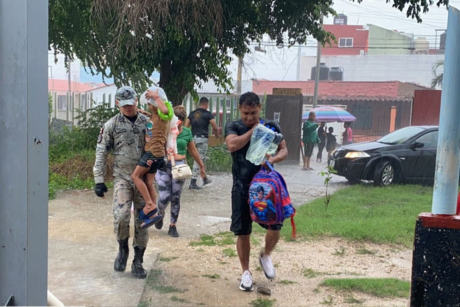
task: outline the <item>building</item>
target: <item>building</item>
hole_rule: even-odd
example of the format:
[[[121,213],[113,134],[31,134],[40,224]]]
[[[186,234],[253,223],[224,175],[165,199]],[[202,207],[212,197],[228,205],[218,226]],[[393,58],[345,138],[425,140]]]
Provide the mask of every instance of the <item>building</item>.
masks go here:
[[[412,103],[415,90],[428,90],[428,88],[410,83],[405,83],[397,81],[375,82],[352,82],[330,81],[321,81],[319,85],[318,105],[337,105],[342,106],[349,112],[354,115],[357,119],[353,124],[354,136],[354,141],[363,141],[377,138],[397,129],[411,125]],[[260,95],[273,93],[273,88],[300,88],[301,92],[304,97],[304,105],[310,105],[312,102],[312,96],[314,92],[314,81],[275,81],[255,80],[253,86],[253,91]]]
[[[402,82],[409,82],[419,84],[423,86],[430,86],[433,78],[433,67],[436,62],[444,59],[444,54],[412,54],[410,55],[370,55],[358,56],[354,55],[328,56],[321,56],[321,62],[329,69],[335,69],[335,67],[340,67],[342,79],[344,81],[383,81],[394,80]],[[311,80],[311,69],[316,66],[316,56],[303,56],[301,66],[301,81]]]
[[[333,33],[336,38],[336,42],[333,42],[330,46],[326,45],[326,46],[322,48],[322,55],[330,56],[341,55],[363,55],[368,53],[369,31],[364,26],[346,25],[335,24],[333,25],[324,25],[324,29],[329,32]]]
[[[394,30],[390,30],[370,24],[367,25],[369,32],[369,48],[367,54],[370,55],[405,55],[412,54],[414,49],[414,39],[412,34],[408,34]]]

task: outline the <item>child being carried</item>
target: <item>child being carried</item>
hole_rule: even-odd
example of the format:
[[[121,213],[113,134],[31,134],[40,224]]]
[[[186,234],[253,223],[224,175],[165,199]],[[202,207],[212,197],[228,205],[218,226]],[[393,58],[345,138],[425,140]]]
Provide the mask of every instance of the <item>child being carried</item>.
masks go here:
[[[141,228],[145,229],[157,223],[164,218],[159,214],[156,204],[156,192],[154,186],[155,173],[165,165],[166,149],[166,142],[169,129],[169,122],[174,114],[171,104],[167,100],[166,95],[161,87],[155,90],[149,89],[144,93],[150,113],[139,109],[138,111],[150,118],[146,131],[145,154],[143,155],[131,176],[134,183],[144,199],[145,205],[139,214],[139,220],[142,220]]]

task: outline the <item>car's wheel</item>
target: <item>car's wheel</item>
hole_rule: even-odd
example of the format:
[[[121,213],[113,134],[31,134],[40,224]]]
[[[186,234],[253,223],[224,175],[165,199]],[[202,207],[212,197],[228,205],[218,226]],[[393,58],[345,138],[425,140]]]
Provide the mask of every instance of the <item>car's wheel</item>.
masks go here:
[[[392,184],[395,183],[396,179],[396,173],[394,165],[389,161],[380,161],[377,165],[374,172],[374,178],[373,176],[374,185],[379,186],[387,186]]]

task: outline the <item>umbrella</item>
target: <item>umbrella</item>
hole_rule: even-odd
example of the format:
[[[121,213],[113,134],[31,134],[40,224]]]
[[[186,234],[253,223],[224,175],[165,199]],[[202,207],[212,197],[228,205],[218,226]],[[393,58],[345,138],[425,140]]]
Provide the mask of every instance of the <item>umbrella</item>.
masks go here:
[[[313,111],[316,113],[316,122],[353,122],[357,119],[351,114],[345,110],[341,108],[329,106],[324,106],[312,109],[310,111],[303,114],[302,118],[304,121],[308,119],[309,113]]]

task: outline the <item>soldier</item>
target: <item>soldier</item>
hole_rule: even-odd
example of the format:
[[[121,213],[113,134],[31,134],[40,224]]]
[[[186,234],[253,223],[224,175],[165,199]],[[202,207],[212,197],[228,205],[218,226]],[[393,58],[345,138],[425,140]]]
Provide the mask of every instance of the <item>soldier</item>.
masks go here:
[[[121,112],[107,121],[101,130],[97,141],[96,158],[93,170],[96,183],[95,192],[98,197],[104,197],[107,188],[104,182],[107,155],[112,149],[114,156],[114,165],[113,169],[114,183],[113,205],[114,223],[114,229],[119,245],[119,252],[114,264],[115,271],[125,271],[129,250],[128,244],[131,213],[131,206],[134,201],[135,217],[135,227],[133,245],[135,254],[132,265],[132,272],[136,278],[146,278],[147,272],[142,266],[144,253],[148,242],[148,236],[147,229],[140,229],[141,223],[138,216],[145,204],[144,200],[131,179],[131,175],[144,152],[145,134],[148,117],[137,112],[137,100],[136,93],[133,88],[125,86],[118,89],[116,93],[116,104]]]
[[[202,97],[199,102],[199,106],[197,109],[190,113],[185,123],[185,127],[189,128],[191,126],[192,133],[196,147],[199,153],[201,161],[205,162],[206,157],[208,149],[208,135],[209,123],[213,127],[216,137],[219,138],[220,134],[213,114],[207,110],[208,108],[209,102],[206,97]],[[193,173],[189,189],[194,189],[198,190],[202,188],[196,184],[200,170],[199,164],[195,161],[193,165]],[[203,185],[206,186],[210,185],[212,181],[208,176],[203,179]]]

